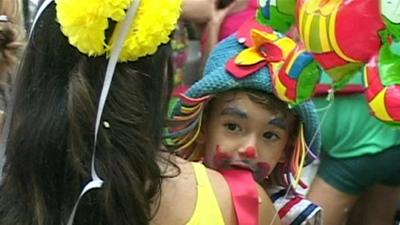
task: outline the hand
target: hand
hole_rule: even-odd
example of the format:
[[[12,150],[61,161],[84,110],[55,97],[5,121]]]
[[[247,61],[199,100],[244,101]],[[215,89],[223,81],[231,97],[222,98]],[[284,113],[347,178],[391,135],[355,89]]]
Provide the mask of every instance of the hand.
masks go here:
[[[240,11],[246,8],[248,3],[248,0],[233,0],[229,5],[224,8],[219,9],[217,6],[218,6],[218,4],[219,0],[212,0],[211,14],[210,17],[209,23],[214,26],[218,26],[219,27],[224,20],[227,15],[233,12]]]

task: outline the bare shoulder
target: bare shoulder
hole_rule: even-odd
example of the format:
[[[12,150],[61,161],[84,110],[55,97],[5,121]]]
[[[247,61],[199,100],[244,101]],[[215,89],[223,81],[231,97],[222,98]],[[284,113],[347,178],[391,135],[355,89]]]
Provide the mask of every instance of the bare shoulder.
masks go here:
[[[224,219],[226,225],[237,225],[235,210],[234,208],[230,189],[224,177],[219,173],[213,170],[209,169],[207,169],[207,173],[215,194],[220,207],[221,211],[223,215]]]
[[[150,224],[153,225],[159,225],[186,224],[191,217],[195,209],[197,194],[197,187],[194,172],[190,163],[173,155],[168,155],[168,159],[175,165],[167,164],[168,165],[160,164],[160,167],[166,177],[163,179],[159,201],[155,201],[155,205],[151,206],[155,211],[155,215]],[[171,207],[172,204],[175,207]]]
[[[257,183],[257,188],[259,195],[260,200],[259,213],[259,224],[262,225],[282,225],[276,210],[270,198],[266,193],[264,189],[259,185]]]

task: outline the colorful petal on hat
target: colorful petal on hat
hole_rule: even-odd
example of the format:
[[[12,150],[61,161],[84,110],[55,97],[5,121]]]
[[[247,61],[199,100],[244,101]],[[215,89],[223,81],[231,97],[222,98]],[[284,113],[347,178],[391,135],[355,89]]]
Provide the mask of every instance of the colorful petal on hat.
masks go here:
[[[283,60],[283,56],[281,48],[275,44],[271,43],[265,43],[258,48],[258,50],[263,57],[265,57],[265,60],[268,62],[279,62]]]
[[[259,46],[265,43],[269,42],[273,42],[275,41],[279,38],[277,34],[273,32],[265,32],[260,30],[254,29],[252,29],[251,32],[251,37],[254,43],[254,46],[258,47]]]
[[[235,62],[235,58],[232,59],[227,62],[226,66],[226,70],[234,77],[240,79],[244,78],[256,72],[262,68],[266,66],[267,63],[264,60],[258,63],[251,65],[237,65]]]
[[[240,54],[236,56],[234,61],[238,66],[245,65],[253,65],[265,60],[265,57],[255,48],[248,48],[239,53]]]
[[[283,60],[296,45],[295,42],[288,38],[280,38],[276,33],[272,32],[270,33],[261,31],[256,29],[251,29],[251,38],[255,46],[251,46],[248,48],[243,50],[232,60],[228,61],[226,67],[227,71],[237,78],[243,78],[255,72],[256,72],[264,66],[268,65],[271,72],[277,71],[277,68]]]

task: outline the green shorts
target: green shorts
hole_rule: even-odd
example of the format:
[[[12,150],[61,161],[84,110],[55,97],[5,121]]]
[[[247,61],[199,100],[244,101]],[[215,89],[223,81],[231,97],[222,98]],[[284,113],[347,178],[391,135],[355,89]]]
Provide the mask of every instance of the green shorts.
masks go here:
[[[357,195],[364,191],[369,187],[376,184],[380,184],[390,186],[396,186],[400,187],[400,144],[377,154],[375,154],[343,159],[334,158],[326,154],[321,155],[321,164],[318,171],[318,175],[326,182],[338,190],[348,194]]]

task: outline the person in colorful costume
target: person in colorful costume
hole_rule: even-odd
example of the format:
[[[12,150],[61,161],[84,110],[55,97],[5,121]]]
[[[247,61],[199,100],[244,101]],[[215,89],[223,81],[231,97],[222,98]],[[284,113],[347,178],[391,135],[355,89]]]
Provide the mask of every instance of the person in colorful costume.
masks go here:
[[[400,132],[398,128],[389,125],[398,125],[399,118],[399,78],[398,74],[400,53],[398,47],[400,39],[399,30],[399,1],[352,0],[348,1],[292,0],[297,6],[297,16],[299,35],[299,41],[304,42],[307,50],[312,52],[326,72],[323,74],[321,83],[317,87],[317,96],[314,100],[321,116],[322,155],[317,176],[307,197],[324,208],[324,221],[326,225],[353,224],[393,224],[396,206],[400,200],[400,166],[397,162],[400,158]],[[263,18],[269,6],[265,2],[264,9],[260,9],[259,16]],[[326,95],[332,100],[326,101]],[[269,20],[280,20],[276,17]]]
[[[0,187],[0,225],[27,225],[82,224],[89,225],[112,224],[124,225],[187,224],[200,225],[219,224],[237,224],[229,187],[222,176],[198,163],[190,163],[166,152],[161,143],[161,135],[171,88],[171,49],[169,37],[181,13],[181,0],[176,0],[46,0],[41,6],[35,19],[13,92],[12,111],[6,122],[5,139],[5,160]],[[259,195],[264,212],[272,214],[276,211],[261,188]]]
[[[325,73],[322,78],[322,82],[317,89],[317,97],[313,99],[316,105],[320,110],[322,142],[322,154],[318,171],[308,194],[309,198],[324,208],[324,220],[327,225],[342,224],[350,216],[348,224],[392,224],[397,204],[400,200],[400,166],[397,162],[400,158],[400,132],[398,128],[389,126],[379,121],[370,114],[365,97],[361,76],[356,76],[341,91],[335,92],[334,100],[326,101],[330,79]],[[355,209],[353,217],[350,212]]]
[[[319,121],[312,102],[306,102],[291,109],[274,95],[272,84],[272,74],[282,65],[295,45],[293,41],[271,30],[261,30],[255,29],[253,20],[245,23],[239,31],[219,43],[212,52],[204,70],[204,77],[192,86],[181,99],[176,106],[172,116],[172,123],[166,136],[169,147],[190,160],[201,161],[211,168],[216,169],[222,173],[231,185],[239,184],[238,178],[232,177],[224,171],[239,170],[251,171],[254,180],[264,185],[265,189],[276,186],[270,183],[280,184],[285,187],[283,196],[281,189],[270,190],[276,194],[274,200],[279,211],[275,219],[280,218],[283,224],[321,224],[321,208],[296,193],[292,192],[291,185],[295,183],[305,186],[299,179],[302,167],[311,162],[319,150],[320,140],[318,129]],[[245,185],[251,185],[251,181],[247,180]],[[238,222],[242,219],[238,213]],[[270,54],[277,51],[276,55]],[[245,186],[243,182],[239,185]]]
[[[237,31],[241,25],[250,18],[255,18],[258,7],[257,1],[253,0],[247,2],[247,8],[246,8],[235,13],[234,7],[240,6],[240,1],[236,1],[228,7],[223,9],[219,9],[216,7],[211,7],[211,17],[207,25],[207,29],[202,38],[203,42],[203,46],[207,46],[208,50],[204,51],[205,55],[220,41]],[[294,32],[288,30],[294,20],[294,16],[293,15],[295,8],[294,6],[290,7],[293,1],[289,0],[290,1],[278,1],[273,9],[271,7],[269,13],[275,16],[283,14],[282,19],[278,23],[280,26],[282,32],[289,31],[289,35]],[[293,202],[298,201],[298,198],[303,198],[298,193],[293,193],[289,196],[279,196],[281,189],[276,187],[269,190],[269,194],[280,197],[274,199],[274,204],[277,210],[284,210],[293,206]],[[285,214],[280,214],[283,224],[291,224],[294,220],[304,209],[297,207],[297,211],[295,210]],[[316,218],[316,222],[310,224],[319,224],[320,222],[318,215]],[[277,25],[275,20],[273,20],[271,25]],[[303,90],[303,95],[308,91]],[[257,19],[261,16],[257,15]],[[308,201],[303,199],[304,202]]]

